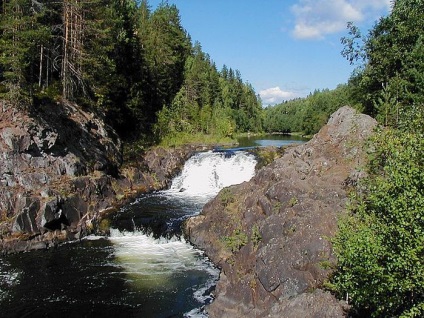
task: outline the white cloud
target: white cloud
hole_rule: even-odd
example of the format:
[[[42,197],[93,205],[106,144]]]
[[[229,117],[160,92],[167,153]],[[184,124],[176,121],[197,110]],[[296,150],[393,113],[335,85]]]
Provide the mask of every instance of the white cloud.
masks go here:
[[[260,96],[264,105],[271,105],[280,103],[286,100],[292,99],[299,96],[294,92],[284,91],[280,89],[280,87],[276,86],[278,87],[274,87],[262,90],[259,93]]]
[[[380,14],[390,8],[390,0],[303,0],[299,0],[297,4],[293,5],[291,9],[295,17],[295,24],[292,33],[295,38],[304,39],[319,39],[323,38],[328,34],[340,32],[346,28],[346,24],[350,21],[359,23],[370,17],[375,18],[376,14]]]

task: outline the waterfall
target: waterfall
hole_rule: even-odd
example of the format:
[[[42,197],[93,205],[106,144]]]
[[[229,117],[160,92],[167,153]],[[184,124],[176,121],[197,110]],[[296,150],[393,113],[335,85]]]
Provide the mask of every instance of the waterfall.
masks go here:
[[[253,177],[255,170],[256,160],[254,156],[242,151],[231,152],[230,157],[227,153],[210,151],[196,154],[187,161],[180,175],[175,178],[169,191],[171,193],[179,192],[188,197],[192,196],[209,198],[216,195],[222,188],[232,185],[241,183],[249,180]]]
[[[170,189],[143,196],[120,212],[120,220],[117,224],[120,229],[112,228],[109,240],[113,243],[115,260],[118,261],[131,285],[135,288],[144,290],[158,298],[171,299],[177,294],[184,293],[191,293],[192,304],[190,310],[185,311],[184,317],[205,317],[201,308],[212,300],[211,292],[219,276],[219,270],[204,256],[202,251],[195,248],[176,233],[181,230],[181,222],[188,217],[199,213],[206,202],[215,196],[224,187],[248,181],[254,176],[256,161],[254,156],[242,151],[232,151],[228,153],[208,151],[195,154],[185,164],[180,175],[174,178]]]

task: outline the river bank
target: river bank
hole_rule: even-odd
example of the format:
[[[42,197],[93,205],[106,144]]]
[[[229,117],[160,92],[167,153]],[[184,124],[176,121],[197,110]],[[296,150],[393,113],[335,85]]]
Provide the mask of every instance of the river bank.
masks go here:
[[[251,181],[227,188],[205,206],[201,214],[188,220],[185,226],[185,230],[191,242],[204,251],[222,271],[215,293],[216,299],[207,309],[210,317],[244,317],[248,316],[263,317],[344,317],[347,304],[339,301],[322,287],[331,273],[335,260],[330,240],[337,230],[337,220],[345,211],[349,188],[357,183],[364,174],[362,169],[367,160],[365,143],[376,125],[375,120],[348,107],[343,107],[333,114],[326,125],[307,143],[286,149],[282,156],[259,170]]]
[[[258,316],[304,317],[318,315],[325,317],[342,317],[345,306],[322,289],[335,261],[328,238],[336,232],[338,215],[343,214],[349,188],[361,178],[363,165],[366,161],[364,143],[377,123],[369,117],[359,114],[349,107],[344,107],[332,115],[327,125],[306,144],[293,145],[284,150],[275,147],[263,154],[259,150],[259,170],[251,181],[227,188],[205,206],[201,214],[187,221],[185,230],[191,242],[205,252],[222,271],[215,293],[216,299],[207,309],[210,317],[242,317],[253,313]],[[147,150],[138,160],[122,165],[121,141],[98,117],[71,104],[44,106],[35,116],[16,111],[2,104],[0,133],[0,152],[4,163],[1,168],[0,212],[0,247],[2,254],[50,248],[64,242],[79,240],[92,233],[102,234],[109,231],[110,222],[107,217],[116,213],[118,209],[142,194],[169,187],[171,179],[180,171],[186,160],[199,150],[206,150],[206,146],[190,146],[166,149],[158,147]]]
[[[206,147],[194,145],[167,149],[158,147],[147,150],[136,160],[123,164],[122,155],[122,143],[116,133],[105,124],[101,118],[71,103],[46,105],[31,113],[15,110],[2,101],[0,119],[0,153],[3,163],[0,167],[0,249],[2,253],[9,253],[50,248],[62,242],[77,240],[91,233],[101,233],[108,230],[107,221],[101,222],[105,217],[115,212],[120,207],[135,199],[140,194],[166,188],[172,179],[180,170],[187,159],[196,152]]]

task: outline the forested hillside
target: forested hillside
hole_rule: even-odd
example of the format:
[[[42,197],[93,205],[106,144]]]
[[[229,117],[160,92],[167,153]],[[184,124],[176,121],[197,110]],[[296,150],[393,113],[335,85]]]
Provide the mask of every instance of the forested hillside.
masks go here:
[[[0,4],[0,98],[3,104],[35,116],[42,107],[49,108],[61,103],[75,104],[100,115],[127,141],[150,139],[168,145],[230,137],[239,132],[298,132],[312,134],[318,131],[336,109],[347,104],[376,118],[381,127],[370,142],[370,164],[363,168],[367,177],[359,184],[349,177],[342,183],[352,196],[348,215],[341,221],[339,233],[332,241],[338,264],[321,264],[326,267],[334,266],[335,273],[325,286],[351,305],[350,317],[424,317],[424,45],[424,0],[394,0],[389,15],[380,19],[366,36],[353,24],[349,24],[348,36],[343,38],[344,49],[342,55],[357,68],[347,83],[332,90],[317,90],[305,98],[288,101],[264,110],[252,86],[242,80],[240,72],[226,66],[218,70],[211,57],[203,51],[200,43],[193,43],[188,32],[183,28],[177,7],[164,2],[153,11],[146,0],[60,0],[56,1],[2,0]]]
[[[352,101],[349,94],[349,87],[345,84],[340,84],[336,89],[332,90],[327,89],[323,90],[317,90],[310,94],[305,98],[301,98],[290,100],[274,106],[270,106],[265,109],[264,120],[264,129],[269,132],[293,133],[294,132],[310,135],[318,132],[321,127],[325,125],[330,115],[339,108],[345,105],[352,105]]]
[[[67,101],[75,103],[104,115],[107,121],[120,133],[121,137],[133,139],[152,134],[154,129],[156,139],[161,140],[169,135],[201,133],[224,137],[236,132],[261,130],[261,105],[252,87],[242,81],[240,72],[225,67],[219,72],[207,54],[202,51],[200,44],[193,44],[188,33],[181,24],[177,7],[164,2],[152,12],[147,0],[139,2],[132,0],[99,0],[89,1],[69,0],[51,1],[7,0],[1,2],[0,29],[0,97],[10,102],[14,107],[34,110],[46,103]],[[156,125],[158,113],[159,121]]]

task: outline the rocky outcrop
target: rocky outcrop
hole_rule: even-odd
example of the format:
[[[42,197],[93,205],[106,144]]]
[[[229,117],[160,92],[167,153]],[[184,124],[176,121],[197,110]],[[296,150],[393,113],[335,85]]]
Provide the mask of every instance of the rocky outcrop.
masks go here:
[[[321,288],[331,272],[331,266],[335,261],[329,237],[333,236],[337,228],[337,219],[345,209],[348,187],[356,183],[363,173],[361,169],[366,161],[364,142],[370,135],[377,124],[374,120],[348,107],[343,107],[333,114],[325,127],[307,143],[286,149],[283,156],[261,169],[251,181],[222,190],[218,196],[206,205],[199,216],[189,219],[185,225],[185,231],[191,242],[202,249],[222,269],[215,293],[217,299],[206,309],[211,317],[344,317],[344,305]]]
[[[39,248],[47,248],[62,241],[77,239],[94,231],[101,230],[101,219],[141,193],[164,188],[180,169],[187,158],[197,150],[195,147],[165,150],[161,148],[150,149],[144,156],[122,168],[122,147],[121,142],[113,130],[106,126],[101,118],[70,103],[42,105],[31,113],[17,111],[0,101],[0,249],[4,252],[13,252]]]

